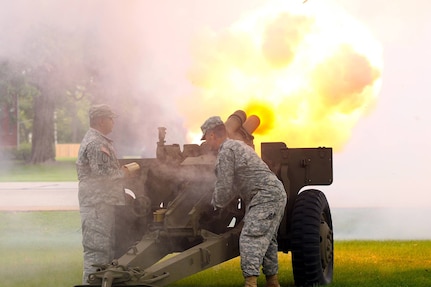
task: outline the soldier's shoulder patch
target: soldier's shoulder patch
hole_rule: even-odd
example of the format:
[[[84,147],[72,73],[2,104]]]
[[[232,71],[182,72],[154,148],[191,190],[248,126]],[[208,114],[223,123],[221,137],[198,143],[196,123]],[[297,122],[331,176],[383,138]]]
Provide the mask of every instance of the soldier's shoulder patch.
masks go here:
[[[102,145],[100,149],[102,152],[108,154],[106,155],[110,155],[109,149]]]

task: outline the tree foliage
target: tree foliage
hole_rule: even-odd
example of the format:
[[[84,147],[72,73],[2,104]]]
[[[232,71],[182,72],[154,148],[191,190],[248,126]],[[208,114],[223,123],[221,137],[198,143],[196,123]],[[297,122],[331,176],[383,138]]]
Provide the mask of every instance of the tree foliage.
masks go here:
[[[4,107],[7,106],[12,108],[16,108],[17,97],[21,90],[23,86],[23,77],[19,74],[19,70],[18,65],[13,65],[7,60],[1,59],[0,62],[0,107]],[[17,120],[17,116],[16,111],[15,113],[11,113],[10,118],[11,121],[16,124]]]
[[[24,46],[21,59],[11,58],[0,59],[0,105],[7,104],[18,107],[18,114],[14,113],[12,119],[18,128],[20,143],[31,142],[32,147],[31,162],[36,164],[55,160],[55,142],[79,142],[88,127],[87,111],[90,104],[95,82],[94,78],[98,71],[93,67],[94,62],[88,60],[91,56],[91,49],[86,49],[90,37],[86,37],[44,26],[34,28],[33,37],[29,38]]]
[[[34,37],[29,39],[24,51],[26,81],[38,91],[33,96],[33,103],[32,150],[31,163],[41,163],[55,160],[55,143],[58,139],[75,142],[82,137],[82,118],[77,117],[78,106],[88,105],[90,95],[87,91],[87,87],[91,87],[93,81],[92,70],[87,68],[82,47],[85,43],[76,34],[59,31],[51,27],[42,26],[34,33]],[[56,121],[60,115],[60,120]]]
[[[18,134],[18,144],[28,142],[30,133],[31,133],[33,113],[32,104],[33,97],[37,92],[32,86],[27,84],[23,66],[22,63],[10,59],[0,58],[0,107],[10,107],[9,114],[4,113],[7,111],[2,111],[3,116],[8,116],[12,124],[16,125]]]

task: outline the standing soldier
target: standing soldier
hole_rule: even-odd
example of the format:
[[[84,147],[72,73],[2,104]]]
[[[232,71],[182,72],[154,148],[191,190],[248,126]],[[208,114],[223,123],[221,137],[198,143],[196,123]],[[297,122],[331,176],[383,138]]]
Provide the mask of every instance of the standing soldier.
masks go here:
[[[245,281],[245,287],[256,287],[261,265],[266,278],[266,287],[280,287],[277,276],[278,270],[278,251],[277,236],[278,228],[282,219],[287,200],[286,192],[282,183],[250,146],[241,141],[228,139],[224,122],[217,116],[208,118],[201,127],[203,134],[202,140],[205,140],[210,149],[218,152],[215,170],[217,178],[213,195],[212,202],[215,208],[223,208],[238,195],[242,198],[246,208],[244,223],[239,240],[241,267]]]
[[[124,189],[122,183],[122,179],[128,174],[127,170],[120,167],[113,145],[113,141],[106,136],[112,132],[116,115],[109,106],[103,104],[91,107],[89,113],[90,127],[83,139],[81,143],[77,160],[76,165],[79,182],[79,202],[83,237],[82,241],[83,247],[84,261],[83,284],[88,284],[87,280],[89,274],[95,272],[98,268],[92,265],[110,264],[114,257],[114,248],[115,240],[114,236],[115,216],[115,206],[124,205],[125,203]]]

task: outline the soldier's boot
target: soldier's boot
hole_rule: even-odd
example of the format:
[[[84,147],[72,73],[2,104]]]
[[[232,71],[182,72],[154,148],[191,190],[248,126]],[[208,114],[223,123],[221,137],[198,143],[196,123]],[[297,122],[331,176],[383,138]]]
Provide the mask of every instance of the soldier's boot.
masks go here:
[[[245,283],[244,287],[257,287],[257,276],[250,276],[245,278]]]
[[[280,287],[280,285],[278,279],[277,274],[274,275],[266,276],[266,283],[265,287]]]

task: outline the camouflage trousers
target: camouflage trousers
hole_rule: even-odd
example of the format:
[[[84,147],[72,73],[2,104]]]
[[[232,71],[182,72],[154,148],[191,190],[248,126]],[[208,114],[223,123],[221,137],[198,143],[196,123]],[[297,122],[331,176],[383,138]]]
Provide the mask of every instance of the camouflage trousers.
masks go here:
[[[114,258],[114,246],[115,242],[114,237],[115,211],[115,205],[99,204],[94,206],[84,206],[80,207],[81,222],[82,228],[82,239],[84,263],[82,283],[84,284],[88,284],[87,280],[90,273],[97,271],[97,267],[93,266],[95,264],[109,264]]]
[[[239,242],[240,250],[241,267],[244,277],[255,276],[260,276],[260,266],[262,266],[262,270],[265,275],[273,275],[278,273],[278,251],[277,234],[279,226],[283,216],[286,203],[286,196],[282,199],[277,201],[258,204],[250,207],[245,216],[243,229],[242,229]]]

